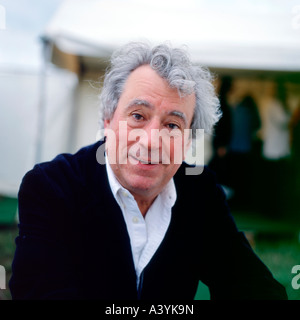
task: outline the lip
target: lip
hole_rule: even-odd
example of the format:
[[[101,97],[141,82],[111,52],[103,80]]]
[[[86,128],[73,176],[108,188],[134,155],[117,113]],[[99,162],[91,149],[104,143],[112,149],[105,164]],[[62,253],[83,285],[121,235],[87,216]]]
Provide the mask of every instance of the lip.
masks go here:
[[[151,163],[151,159],[147,160],[140,159],[135,157],[131,155],[128,156],[130,157],[139,163],[135,164],[138,166],[149,167],[149,168],[158,166],[161,163],[159,162]]]

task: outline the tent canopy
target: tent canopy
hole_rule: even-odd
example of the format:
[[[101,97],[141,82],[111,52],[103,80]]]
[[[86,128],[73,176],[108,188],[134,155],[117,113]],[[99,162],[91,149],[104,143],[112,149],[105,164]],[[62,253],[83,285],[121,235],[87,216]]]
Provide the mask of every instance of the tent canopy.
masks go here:
[[[60,51],[78,56],[108,58],[114,50],[124,43],[131,41],[147,40],[154,44],[169,41],[174,45],[187,45],[192,58],[195,62],[211,67],[218,68],[246,69],[286,71],[300,71],[300,8],[298,0],[287,1],[283,0],[221,0],[163,0],[65,0],[60,7],[45,31],[44,36],[53,43]]]

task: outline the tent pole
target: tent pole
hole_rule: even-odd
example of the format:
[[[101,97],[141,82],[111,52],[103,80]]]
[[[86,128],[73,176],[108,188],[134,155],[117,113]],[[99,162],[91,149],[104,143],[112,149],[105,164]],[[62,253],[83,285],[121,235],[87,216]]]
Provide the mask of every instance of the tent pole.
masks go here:
[[[38,113],[37,123],[36,142],[36,146],[35,163],[38,163],[42,161],[42,157],[43,147],[46,119],[45,120],[46,114],[46,90],[47,68],[48,64],[51,59],[53,46],[51,42],[45,37],[41,37],[42,45],[42,64],[40,73],[39,90]]]

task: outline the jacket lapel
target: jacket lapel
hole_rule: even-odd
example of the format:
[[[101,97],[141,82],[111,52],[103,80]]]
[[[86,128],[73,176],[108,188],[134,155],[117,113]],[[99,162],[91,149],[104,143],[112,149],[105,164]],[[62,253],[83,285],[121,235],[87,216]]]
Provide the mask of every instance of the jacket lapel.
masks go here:
[[[105,298],[120,296],[120,298],[125,298],[131,293],[134,297],[136,294],[136,275],[132,256],[129,236],[122,212],[111,191],[107,177],[106,166],[98,163],[95,156],[94,160],[88,164],[88,171],[91,172],[89,180],[86,184],[88,201],[82,210],[82,215],[84,218],[84,226],[88,229],[83,232],[84,236],[84,246],[85,250],[84,255],[87,259],[94,261],[90,264],[91,274],[98,274],[94,283],[100,285],[106,289],[101,291],[105,291]],[[121,291],[124,287],[124,292]]]

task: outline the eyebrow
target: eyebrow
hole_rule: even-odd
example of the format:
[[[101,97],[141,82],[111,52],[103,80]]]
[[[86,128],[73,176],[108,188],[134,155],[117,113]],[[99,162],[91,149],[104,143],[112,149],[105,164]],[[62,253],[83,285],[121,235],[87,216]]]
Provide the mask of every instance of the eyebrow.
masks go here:
[[[149,102],[150,101],[139,99],[135,99],[133,100],[127,105],[127,109],[133,106],[143,106],[147,107],[151,109],[154,109],[154,105]]]
[[[187,125],[187,120],[185,114],[179,111],[173,110],[175,111],[172,111],[168,112],[168,115],[174,116],[178,117],[184,121],[185,125]]]
[[[126,108],[130,108],[134,106],[144,106],[151,109],[154,109],[154,105],[149,102],[149,101],[141,99],[134,99],[128,104]],[[179,111],[175,110],[168,112],[167,115],[174,116],[178,117],[179,118],[184,121],[185,125],[187,125],[187,120],[185,114]]]

